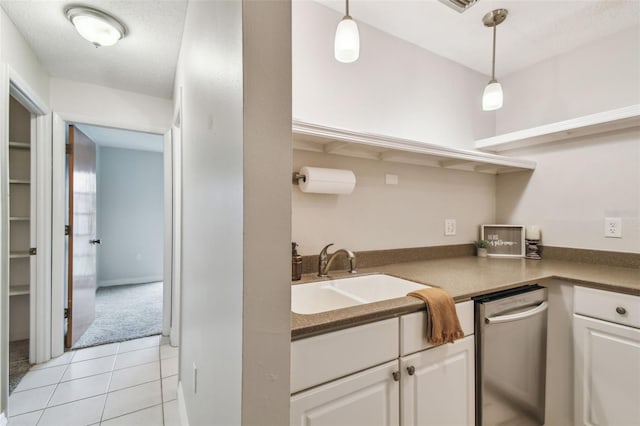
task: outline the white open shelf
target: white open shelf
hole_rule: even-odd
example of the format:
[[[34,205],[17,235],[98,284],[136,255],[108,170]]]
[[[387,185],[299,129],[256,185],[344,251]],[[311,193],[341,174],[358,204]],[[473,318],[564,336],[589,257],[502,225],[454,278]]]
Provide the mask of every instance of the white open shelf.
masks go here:
[[[439,145],[375,134],[361,133],[312,124],[294,120],[292,124],[293,130],[293,145],[294,149],[385,161],[426,166],[470,171],[493,174],[498,174],[535,169],[536,163],[532,161],[507,157],[478,151],[457,149]]]
[[[30,254],[28,250],[23,250],[25,251],[11,251],[9,255],[10,260],[11,259],[26,258],[30,257]]]
[[[28,143],[22,142],[18,142],[10,141],[9,144],[9,148],[16,149],[30,150],[30,144]]]
[[[11,184],[20,184],[29,185],[30,183],[30,181],[29,180],[19,179],[10,179],[9,182]]]
[[[30,286],[28,285],[10,285],[9,290],[9,295],[12,296],[28,295],[30,292]]]
[[[574,138],[581,137],[640,126],[640,105],[634,105],[621,108],[536,127],[475,141],[475,147],[483,151],[500,152],[517,149]]]
[[[26,216],[12,216],[8,219],[12,222],[26,221],[30,221],[30,217]]]

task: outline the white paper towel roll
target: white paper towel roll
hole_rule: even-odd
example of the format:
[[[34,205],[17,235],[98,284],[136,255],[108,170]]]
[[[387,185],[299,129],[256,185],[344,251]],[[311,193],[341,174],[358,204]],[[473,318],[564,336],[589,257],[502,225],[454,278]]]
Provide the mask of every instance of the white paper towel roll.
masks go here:
[[[301,191],[308,193],[339,194],[350,194],[353,190],[355,186],[356,180],[355,174],[350,170],[332,169],[305,166],[300,169],[300,174],[304,175],[306,179],[298,181]]]

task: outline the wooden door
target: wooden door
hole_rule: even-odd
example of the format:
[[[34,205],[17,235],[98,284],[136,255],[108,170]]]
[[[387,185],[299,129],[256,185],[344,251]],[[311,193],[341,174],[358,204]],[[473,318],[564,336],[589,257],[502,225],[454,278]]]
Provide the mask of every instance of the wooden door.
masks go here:
[[[617,425],[640,425],[640,329],[607,322],[574,314],[574,377],[575,425],[587,425],[594,426]]]
[[[93,322],[95,315],[96,270],[96,246],[99,242],[96,237],[96,147],[94,142],[71,124],[69,128],[68,141],[68,185],[69,203],[68,272],[67,329],[65,345],[70,348],[82,335]]]
[[[292,396],[290,408],[290,426],[335,426],[339,425],[360,426],[394,426],[399,425],[399,382],[394,380],[393,373],[397,372],[398,364],[396,360],[329,383]]]
[[[475,426],[475,411],[474,336],[468,336],[451,344],[445,344],[401,358],[402,389],[401,414],[403,426],[433,425],[442,426]]]

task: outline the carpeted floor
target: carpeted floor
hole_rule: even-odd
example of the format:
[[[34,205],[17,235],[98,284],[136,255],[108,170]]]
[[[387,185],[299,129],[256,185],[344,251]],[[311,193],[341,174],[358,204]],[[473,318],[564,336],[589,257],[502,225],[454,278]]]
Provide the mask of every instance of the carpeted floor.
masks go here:
[[[162,333],[163,282],[155,283],[123,285],[98,288],[96,293],[95,318],[93,323],[74,345],[73,349],[133,339]]]
[[[20,381],[28,371],[30,367],[29,358],[29,339],[14,341],[9,343],[9,395],[16,388]]]

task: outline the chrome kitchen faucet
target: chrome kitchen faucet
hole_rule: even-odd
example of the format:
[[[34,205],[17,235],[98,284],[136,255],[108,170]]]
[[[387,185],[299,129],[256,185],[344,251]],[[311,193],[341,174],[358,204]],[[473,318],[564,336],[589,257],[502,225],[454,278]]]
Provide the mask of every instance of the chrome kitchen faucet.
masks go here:
[[[334,244],[332,243],[325,246],[321,251],[319,256],[318,267],[318,277],[327,277],[329,269],[335,258],[337,254],[342,253],[346,254],[349,260],[350,264],[349,272],[353,274],[357,273],[356,268],[356,257],[354,253],[350,250],[346,249],[338,249],[333,253],[329,255],[327,252],[328,248]]]

